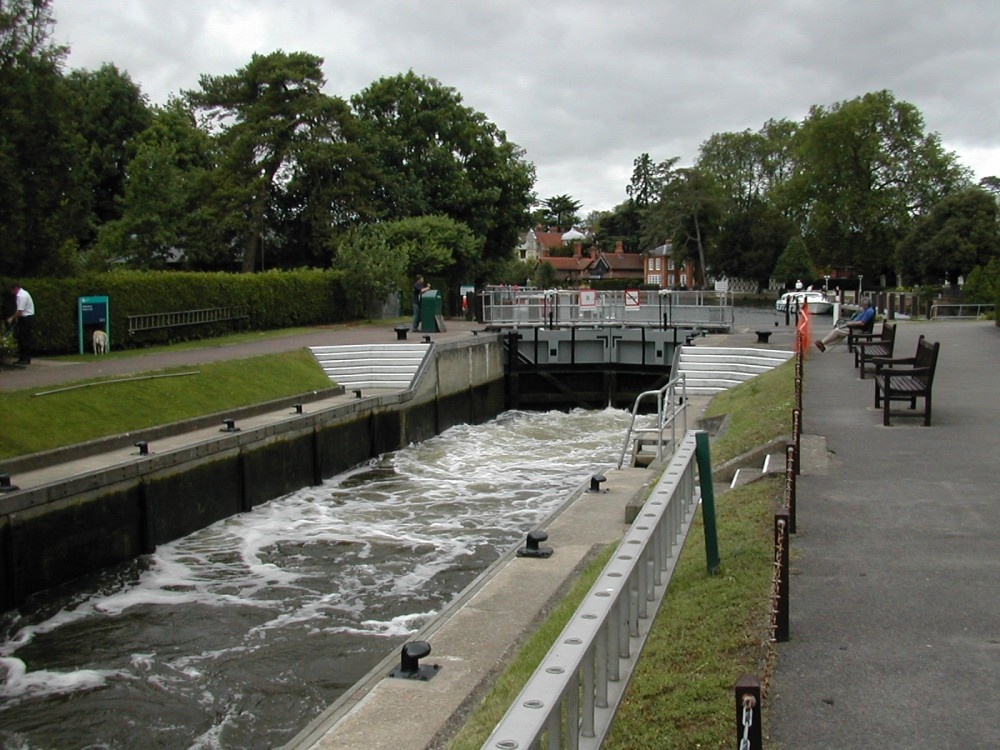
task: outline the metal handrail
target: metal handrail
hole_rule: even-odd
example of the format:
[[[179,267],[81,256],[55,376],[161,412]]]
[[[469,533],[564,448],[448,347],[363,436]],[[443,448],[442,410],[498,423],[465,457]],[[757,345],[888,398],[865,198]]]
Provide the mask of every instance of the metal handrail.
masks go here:
[[[667,589],[701,496],[696,479],[696,431],[689,432],[684,438],[629,531],[577,610],[482,748],[492,750],[539,748],[544,737],[550,750],[566,748],[599,749],[609,729]]]
[[[687,432],[687,412],[686,379],[684,374],[679,374],[659,389],[642,392],[635,399],[631,412],[631,417],[624,439],[617,466],[620,470],[624,462],[624,458],[635,433],[650,434],[656,435],[657,457],[658,462],[663,460],[664,431],[669,427],[671,444],[676,446],[676,421],[678,416],[683,416],[683,431]],[[644,402],[651,398],[656,398],[656,428],[634,428],[640,406]],[[675,363],[672,372],[677,372]]]
[[[663,327],[696,327],[708,330],[730,331],[734,321],[734,309],[731,298],[727,294],[703,291],[639,290],[574,290],[509,287],[490,287],[479,293],[484,323],[497,326],[590,327],[628,326]]]
[[[934,303],[931,307],[930,319],[948,318],[952,319],[959,318],[968,318],[972,319],[977,318],[986,312],[994,310],[996,306],[994,303],[969,303],[941,304]]]

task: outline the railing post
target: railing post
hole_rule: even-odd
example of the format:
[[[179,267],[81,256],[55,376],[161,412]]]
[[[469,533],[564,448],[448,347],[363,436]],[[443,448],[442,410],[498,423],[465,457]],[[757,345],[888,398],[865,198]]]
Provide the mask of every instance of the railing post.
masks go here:
[[[794,409],[792,414],[793,430],[793,443],[795,450],[795,457],[794,470],[796,475],[801,474],[801,434],[802,430],[801,419],[801,409]]]
[[[714,502],[714,490],[712,478],[710,453],[708,432],[698,431],[696,435],[696,454],[701,492],[703,519],[708,574],[715,574],[718,570],[720,563]]]
[[[759,680],[748,674],[743,674],[736,682],[734,688],[736,716],[736,725],[737,747],[741,750],[762,750],[761,701],[761,688]]]
[[[795,467],[797,463],[797,452],[793,443],[786,446],[786,460],[785,479],[784,500],[789,516],[789,533],[796,533],[795,522],[796,513],[795,509],[797,500],[796,496],[797,474]]]
[[[789,514],[786,508],[775,513],[774,520],[775,591],[774,614],[774,638],[776,642],[786,642],[789,638],[789,539]]]

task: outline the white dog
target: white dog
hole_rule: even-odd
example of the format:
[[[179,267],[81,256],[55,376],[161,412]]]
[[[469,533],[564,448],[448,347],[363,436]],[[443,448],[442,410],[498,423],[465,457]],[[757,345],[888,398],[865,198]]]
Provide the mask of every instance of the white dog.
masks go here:
[[[108,349],[108,336],[106,332],[99,329],[94,330],[92,338],[93,350],[94,355],[103,354],[107,353]]]

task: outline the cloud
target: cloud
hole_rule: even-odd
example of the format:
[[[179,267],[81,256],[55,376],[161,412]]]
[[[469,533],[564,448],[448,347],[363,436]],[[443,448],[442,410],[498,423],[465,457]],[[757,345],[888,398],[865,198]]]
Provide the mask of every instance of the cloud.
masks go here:
[[[55,0],[56,40],[70,45],[69,66],[93,69],[108,60],[129,73],[154,103],[197,85],[200,74],[230,74],[247,63],[254,52],[303,50],[324,57],[328,93],[347,99],[381,77],[412,70],[456,89],[468,105],[484,113],[522,147],[537,167],[539,197],[571,194],[588,210],[610,208],[624,199],[634,157],[647,152],[657,161],[679,155],[682,165],[694,162],[700,144],[714,133],[759,128],[769,119],[802,119],[813,104],[828,105],[886,88],[924,113],[926,126],[980,176],[1000,173],[1000,43],[1000,5],[992,0],[881,0],[810,0],[666,2],[659,0],[462,0],[338,0],[175,0],[170,4],[155,0]]]

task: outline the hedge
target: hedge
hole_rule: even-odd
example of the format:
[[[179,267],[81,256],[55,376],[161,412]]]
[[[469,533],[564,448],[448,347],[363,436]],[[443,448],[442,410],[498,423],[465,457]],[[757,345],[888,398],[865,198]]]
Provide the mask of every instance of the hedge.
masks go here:
[[[131,348],[169,340],[203,338],[217,335],[233,328],[233,324],[215,323],[129,335],[127,317],[135,315],[245,305],[249,307],[249,329],[262,330],[343,322],[351,319],[346,300],[342,270],[271,271],[253,274],[208,273],[161,271],[118,271],[67,278],[16,279],[32,295],[36,310],[34,331],[36,352],[50,354],[76,353],[78,349],[78,297],[106,295],[109,299],[109,328],[112,349]],[[10,305],[8,291],[14,279],[1,279],[6,304]]]

